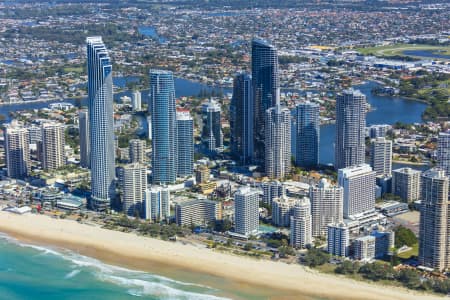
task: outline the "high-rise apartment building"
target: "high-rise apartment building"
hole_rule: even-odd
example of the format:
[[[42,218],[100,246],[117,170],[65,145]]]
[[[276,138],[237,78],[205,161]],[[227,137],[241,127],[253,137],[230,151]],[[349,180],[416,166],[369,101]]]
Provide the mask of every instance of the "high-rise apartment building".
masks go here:
[[[450,227],[449,216],[449,178],[445,175],[445,171],[441,169],[435,168],[424,172],[421,178],[421,203],[420,214],[419,237],[419,261],[420,265],[441,271],[450,267],[450,248],[449,233]]]
[[[301,103],[297,105],[294,111],[295,124],[296,128],[295,136],[296,148],[295,146],[296,152],[295,157],[296,165],[302,167],[313,167],[319,165],[319,151],[320,129],[320,121],[319,117],[320,107],[317,103],[305,102],[307,103]]]
[[[6,157],[6,164],[8,176],[11,178],[22,179],[28,175],[30,171],[31,166],[30,161],[30,151],[28,141],[28,130],[19,124],[17,121],[13,120],[10,124],[6,124],[4,128],[4,138]]]
[[[252,82],[254,102],[254,135],[255,141],[254,143],[255,155],[258,160],[263,163],[265,161],[264,157],[265,153],[265,126],[266,110],[276,105],[276,103],[278,90],[280,85],[279,80],[279,66],[277,49],[265,40],[257,39],[252,40],[252,56],[251,60],[252,76]]]
[[[203,120],[202,135],[202,141],[205,145],[208,150],[212,152],[221,152],[223,149],[223,135],[221,125],[221,108],[219,104],[214,100],[210,99],[210,101],[202,105],[202,116]]]
[[[194,138],[193,134],[194,130],[194,122],[188,110],[178,110],[176,115],[177,123],[177,176],[180,177],[185,177],[193,175],[194,153]]]
[[[312,225],[312,235],[315,237],[326,236],[327,232],[327,225],[331,223],[341,223],[343,220],[343,187],[333,186],[325,179],[322,179],[317,186],[310,186],[309,195],[311,203]]]
[[[290,238],[291,246],[298,248],[304,248],[312,243],[312,231],[311,208],[309,198],[305,197],[298,200],[293,208],[293,212],[290,218]]]
[[[101,37],[87,37],[87,60],[88,82],[88,100],[89,122],[89,129],[91,164],[91,207],[97,210],[103,210],[107,208],[115,197],[115,146],[114,141],[113,98],[112,67],[111,60]]]
[[[175,183],[176,179],[177,165],[177,145],[176,134],[177,130],[175,100],[175,92],[173,76],[172,72],[159,70],[150,70],[150,101],[149,106],[152,119],[152,172],[154,184],[162,184]]]
[[[139,91],[133,91],[132,96],[132,101],[131,99],[132,106],[132,110],[134,111],[138,111],[142,110],[142,103],[141,92]]]
[[[354,240],[353,245],[354,254],[353,256],[356,260],[365,261],[369,261],[375,258],[376,250],[375,252],[376,246],[376,238],[373,236],[368,235],[370,236],[366,236],[360,237]]]
[[[377,176],[385,176],[390,177],[392,170],[392,141],[388,140],[383,137],[379,137],[372,140],[371,145],[371,165]]]
[[[145,156],[146,142],[145,140],[135,139],[131,139],[129,142],[129,158],[131,163],[141,163],[141,164],[145,163]]]
[[[230,106],[230,124],[231,140],[230,142],[231,150],[235,158],[242,164],[249,164],[252,160],[254,153],[254,109],[252,83],[252,79],[250,75],[244,73],[240,73],[234,78],[233,89],[233,94]]]
[[[221,218],[221,202],[204,199],[196,199],[177,204],[175,208],[176,220],[177,225],[182,226],[190,226],[194,225],[207,226],[210,222],[222,219]]]
[[[80,166],[86,168],[90,168],[90,144],[89,121],[89,115],[87,110],[83,110],[79,112],[79,126],[80,148]]]
[[[439,133],[438,141],[437,158],[438,166],[446,172],[446,176],[450,176],[450,131],[446,131],[448,132],[443,132]]]
[[[257,234],[259,229],[259,191],[246,186],[245,186],[238,189],[234,196],[235,224],[235,232],[248,237],[253,234]]]
[[[276,106],[271,108],[266,111],[265,140],[265,167],[266,175],[270,178],[282,179],[289,174],[291,167],[291,125],[290,112],[288,108],[284,108],[277,102]]]
[[[344,204],[343,214],[344,218],[370,211],[375,209],[375,190],[376,174],[368,164],[362,164],[338,170],[338,184],[343,188]]]
[[[274,198],[277,198],[282,196],[285,195],[285,187],[281,182],[277,181],[272,181],[270,182],[264,182],[261,184],[261,188],[263,191],[263,202],[270,205],[271,206]]]
[[[327,250],[329,254],[337,256],[345,257],[349,257],[350,239],[350,234],[348,226],[344,223],[339,223],[335,224],[328,224],[327,243]]]
[[[349,89],[350,90],[345,90],[337,96],[336,103],[336,131],[335,154],[335,169],[340,169],[365,163],[365,137],[366,115],[367,104],[366,103],[366,96],[357,90]]]
[[[420,183],[421,171],[408,168],[401,168],[393,171],[392,174],[392,193],[402,198],[403,201],[406,202],[411,203],[420,199]]]
[[[65,146],[64,125],[59,123],[53,122],[46,122],[41,125],[42,135],[42,165],[45,170],[54,170],[59,168],[65,165],[65,152],[64,148]]]
[[[166,220],[170,217],[170,192],[167,187],[159,186],[152,186],[146,190],[145,195],[145,206],[144,204],[145,219],[151,220],[155,222]]]
[[[293,211],[294,207],[297,202],[297,199],[288,197],[284,195],[273,199],[272,204],[272,222],[275,226],[284,227],[289,227],[290,223],[291,216],[293,215]]]
[[[122,167],[121,181],[122,193],[122,202],[123,212],[129,216],[133,216],[137,215],[139,216],[144,215],[144,206],[145,194],[147,187],[147,182],[146,167],[139,163],[132,163]]]

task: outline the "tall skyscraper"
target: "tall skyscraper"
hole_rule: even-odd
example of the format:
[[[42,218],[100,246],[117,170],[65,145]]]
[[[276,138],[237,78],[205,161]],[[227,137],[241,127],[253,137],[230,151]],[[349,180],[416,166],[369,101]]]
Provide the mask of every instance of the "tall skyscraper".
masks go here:
[[[156,222],[166,220],[170,217],[170,192],[167,187],[157,186],[153,186],[146,191],[145,198],[145,218],[149,220]]]
[[[306,102],[298,104],[295,109],[294,114],[296,129],[295,135],[296,147],[295,146],[296,152],[295,157],[297,166],[304,167],[313,167],[319,165],[319,151],[320,129],[320,121],[319,116],[320,110],[320,106],[315,103]]]
[[[176,115],[177,123],[177,143],[178,147],[177,152],[177,176],[182,177],[190,176],[193,174],[194,152],[194,138],[193,134],[194,128],[194,122],[188,110],[178,110]]]
[[[30,151],[28,141],[28,130],[20,125],[15,119],[10,124],[6,124],[4,128],[4,138],[6,157],[6,165],[9,177],[18,179],[22,179],[28,175],[30,171],[31,166],[30,161]]]
[[[255,143],[254,141],[255,156],[260,162],[264,162],[265,148],[264,149],[265,133],[265,117],[267,109],[273,107],[276,103],[277,91],[280,85],[279,81],[278,60],[278,56],[277,49],[272,45],[266,41],[259,39],[254,39],[252,42],[252,57],[251,61],[252,73],[252,80],[254,103],[254,133]]]
[[[254,153],[254,123],[254,109],[252,89],[252,79],[250,75],[244,73],[240,73],[234,78],[233,91],[230,107],[230,123],[231,139],[230,144],[232,152],[235,158],[239,160],[241,164],[249,164],[252,160]]]
[[[450,131],[446,131],[448,132],[443,132],[439,133],[438,141],[437,158],[438,166],[446,172],[446,176],[450,176]]]
[[[312,235],[315,237],[326,236],[327,232],[327,225],[331,223],[341,223],[343,220],[343,187],[332,186],[324,177],[317,186],[310,186],[309,195],[311,203],[312,225]]]
[[[115,155],[113,109],[113,95],[112,72],[112,66],[110,58],[101,37],[87,37],[87,59],[88,83],[89,138],[90,138],[91,161],[91,204],[94,209],[99,210],[103,210],[107,208],[115,197]]]
[[[298,248],[304,248],[312,243],[311,211],[309,198],[305,197],[298,200],[293,209],[293,214],[290,218],[290,238],[291,246]]]
[[[390,178],[392,170],[392,141],[388,140],[383,137],[379,137],[371,141],[371,165],[378,176],[386,176]]]
[[[142,109],[141,96],[141,92],[139,91],[134,91],[132,94],[132,110],[135,111],[140,111]]]
[[[266,114],[265,149],[265,165],[266,175],[270,178],[275,178],[280,179],[285,177],[290,172],[291,166],[291,133],[290,124],[291,126],[290,112],[288,108],[282,108],[278,101],[277,105],[267,110]]]
[[[245,186],[238,189],[234,196],[235,222],[235,232],[248,237],[253,234],[257,234],[259,229],[259,194],[258,190]]]
[[[210,101],[202,105],[203,122],[202,133],[202,141],[205,145],[208,150],[212,152],[221,152],[223,149],[223,135],[221,125],[221,109],[220,105],[216,102],[210,98]]]
[[[64,125],[59,123],[51,122],[43,123],[41,127],[42,133],[42,165],[45,170],[54,170],[59,168],[65,165],[65,152],[64,148],[65,146]]]
[[[412,203],[413,202],[419,200],[420,194],[420,183],[421,171],[408,168],[401,168],[393,171],[392,176],[392,193],[402,198],[404,202]]]
[[[131,139],[129,142],[129,154],[130,162],[133,163],[141,163],[141,164],[145,162],[145,153],[146,143],[144,140],[136,139]]]
[[[419,235],[419,261],[420,265],[441,271],[450,267],[450,263],[449,218],[449,206],[448,202],[449,192],[449,178],[445,175],[445,171],[441,169],[436,168],[423,172],[421,179],[421,186],[422,184]]]
[[[370,211],[375,209],[375,173],[370,166],[366,164],[363,164],[342,169],[339,169],[338,174],[338,180],[339,186],[343,187],[344,202],[344,206],[343,214],[344,218],[348,218],[351,216]]]
[[[79,112],[79,126],[80,148],[80,163],[81,167],[88,168],[90,168],[90,154],[89,121],[89,115],[87,110],[83,110]]]
[[[144,208],[145,192],[147,188],[147,181],[146,168],[144,165],[137,163],[132,163],[122,167],[121,185],[123,194],[122,199],[123,212],[130,216],[135,216],[137,213],[139,216],[144,215]]]
[[[177,160],[177,145],[176,134],[177,130],[175,100],[175,92],[173,76],[172,72],[160,70],[150,70],[150,101],[149,105],[152,119],[152,158],[153,184],[165,184],[176,182]]]
[[[366,115],[366,109],[367,107],[365,95],[358,90],[348,89],[350,90],[345,90],[337,96],[336,105],[336,131],[335,154],[335,169],[340,169],[365,163],[365,137]]]

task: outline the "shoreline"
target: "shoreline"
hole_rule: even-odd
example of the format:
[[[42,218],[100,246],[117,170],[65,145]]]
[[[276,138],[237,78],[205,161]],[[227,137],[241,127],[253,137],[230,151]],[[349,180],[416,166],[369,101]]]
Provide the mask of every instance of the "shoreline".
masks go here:
[[[270,299],[312,299],[316,297],[333,300],[356,299],[376,300],[381,299],[396,299],[400,300],[415,299],[438,299],[442,298],[433,295],[420,293],[401,288],[366,283],[343,277],[324,274],[302,266],[264,260],[260,260],[223,253],[197,246],[164,241],[100,228],[67,220],[54,219],[47,216],[29,214],[25,215],[16,215],[8,212],[0,211],[0,231],[10,235],[22,241],[64,248],[112,264],[169,276],[182,271],[186,281],[196,277],[214,287],[216,279],[232,288],[228,291],[233,299],[239,298],[233,291],[239,290],[259,292],[259,298]]]

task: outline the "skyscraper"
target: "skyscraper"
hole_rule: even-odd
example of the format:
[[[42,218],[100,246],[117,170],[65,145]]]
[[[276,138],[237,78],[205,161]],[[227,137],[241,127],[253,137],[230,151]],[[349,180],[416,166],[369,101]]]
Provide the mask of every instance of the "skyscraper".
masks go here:
[[[115,156],[113,110],[113,95],[112,72],[112,66],[110,58],[101,37],[87,37],[87,59],[88,81],[89,139],[90,137],[91,162],[91,204],[94,209],[99,210],[103,210],[107,208],[115,197]]]
[[[177,143],[178,147],[177,152],[177,177],[184,177],[193,175],[194,151],[194,138],[193,134],[194,126],[194,122],[188,110],[178,110],[176,115],[177,123]]]
[[[265,138],[265,165],[266,175],[271,178],[275,178],[280,179],[285,177],[290,172],[291,166],[291,133],[290,124],[291,126],[290,112],[288,108],[282,108],[278,101],[277,105],[267,110],[266,115]]]
[[[123,193],[122,198],[123,212],[130,216],[140,215],[144,215],[144,208],[145,192],[147,188],[147,182],[146,167],[138,163],[132,163],[122,167],[122,174],[121,178],[122,182],[121,184]]]
[[[450,176],[450,131],[446,131],[448,132],[443,132],[439,133],[438,141],[437,158],[438,166],[446,172],[446,176]]]
[[[279,87],[278,55],[277,50],[275,47],[266,41],[259,39],[254,39],[252,42],[252,57],[251,61],[252,73],[252,80],[254,103],[254,133],[255,143],[254,141],[255,156],[260,162],[264,162],[265,148],[264,150],[265,132],[265,115],[267,110],[276,104],[277,91]]]
[[[49,122],[47,123],[43,123],[41,127],[42,133],[42,165],[45,170],[54,170],[59,168],[65,165],[65,154],[64,150],[65,144],[64,125],[59,123],[53,122]]]
[[[419,263],[424,266],[441,271],[450,267],[450,259],[449,222],[449,207],[448,203],[449,191],[449,178],[445,175],[445,171],[441,169],[436,168],[423,172],[421,179],[421,186],[422,184],[419,235]]]
[[[320,121],[319,117],[320,109],[320,105],[313,103],[308,102],[304,103],[301,103],[296,106],[294,113],[296,128],[295,136],[296,146],[296,153],[295,157],[297,166],[304,167],[313,167],[319,165],[319,150],[320,128]]]
[[[170,192],[167,187],[157,186],[153,186],[147,190],[145,194],[145,218],[152,221],[156,222],[166,220],[170,217]]]
[[[175,90],[173,76],[172,72],[160,70],[150,70],[150,101],[149,105],[152,119],[152,158],[153,184],[162,184],[173,183],[176,181],[177,161],[176,154],[177,156],[176,125]]]
[[[326,236],[327,232],[327,225],[331,223],[341,223],[343,220],[343,187],[332,186],[324,177],[317,186],[310,186],[309,195],[311,203],[312,225],[312,235],[315,237]]]
[[[305,197],[298,200],[293,209],[293,214],[290,219],[290,227],[291,231],[290,234],[291,246],[299,248],[304,248],[308,245],[312,243],[311,212],[310,203],[309,198]]]
[[[89,115],[87,110],[83,110],[79,112],[79,126],[80,148],[80,163],[81,167],[88,168],[90,168],[90,149],[89,126]]]
[[[336,105],[336,131],[335,154],[335,169],[339,169],[361,164],[365,163],[365,137],[366,115],[366,97],[359,90],[347,89],[337,96]]]
[[[388,140],[383,137],[379,137],[371,141],[371,165],[378,176],[391,176],[392,168],[392,141]]]
[[[337,256],[347,257],[349,256],[350,240],[350,234],[348,226],[342,222],[343,223],[331,224],[327,225],[328,230],[327,237],[327,250],[329,254]]]
[[[18,179],[22,179],[28,175],[30,171],[31,166],[30,161],[30,153],[28,141],[28,130],[20,125],[15,119],[10,124],[6,124],[4,128],[4,138],[6,157],[6,165],[9,177]]]
[[[238,189],[234,196],[235,222],[235,232],[242,235],[247,236],[258,233],[259,227],[259,194],[258,190],[245,186]]]
[[[351,216],[370,211],[375,209],[375,173],[370,166],[366,164],[364,164],[341,169],[338,170],[338,180],[339,186],[343,187],[344,205],[343,215],[345,219]]]
[[[408,168],[401,168],[393,171],[392,176],[392,193],[396,195],[401,197],[403,201],[410,203],[419,200],[420,194],[420,183],[421,171]]]
[[[221,125],[221,109],[220,105],[216,102],[210,98],[210,101],[202,105],[202,116],[203,120],[202,135],[202,141],[205,145],[208,150],[212,152],[221,152],[223,149],[223,135]]]
[[[129,142],[129,154],[130,162],[133,163],[144,163],[145,161],[145,153],[146,143],[144,140],[136,139],[131,139]]]
[[[132,110],[135,111],[140,111],[142,109],[141,96],[141,92],[136,90],[132,94]]]
[[[230,144],[232,153],[235,158],[239,160],[241,164],[249,164],[252,160],[254,153],[254,146],[253,148],[254,140],[254,109],[252,89],[252,79],[250,75],[244,73],[240,73],[234,78],[233,91],[230,107],[230,123],[231,139]]]

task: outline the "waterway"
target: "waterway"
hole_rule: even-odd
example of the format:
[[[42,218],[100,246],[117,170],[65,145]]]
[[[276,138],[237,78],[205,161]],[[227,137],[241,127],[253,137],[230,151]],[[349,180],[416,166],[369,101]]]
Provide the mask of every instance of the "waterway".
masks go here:
[[[450,55],[447,55],[443,54],[437,50],[404,50],[402,54],[407,55],[421,57],[427,58],[450,59]]]

